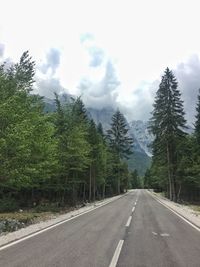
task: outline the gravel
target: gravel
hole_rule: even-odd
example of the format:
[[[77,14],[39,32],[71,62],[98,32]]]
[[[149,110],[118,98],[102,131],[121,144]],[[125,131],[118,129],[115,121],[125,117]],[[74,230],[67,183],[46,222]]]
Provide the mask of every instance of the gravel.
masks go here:
[[[177,212],[177,213],[181,215],[186,219],[195,225],[200,228],[200,212],[196,211],[189,207],[189,206],[176,203],[164,197],[159,195],[160,194],[153,193],[154,196],[159,199],[162,203],[166,205],[170,208]]]
[[[119,198],[125,195],[124,193],[123,195],[121,195],[105,199],[106,200],[96,201],[97,202],[87,204],[86,206],[69,212],[68,213],[57,216],[54,217],[56,218],[51,218],[50,220],[42,221],[38,223],[34,224],[18,230],[14,232],[8,233],[0,236],[0,246],[2,246],[12,242],[20,239],[24,237],[44,229],[63,221],[69,219],[87,211],[92,210],[98,207],[102,206]]]

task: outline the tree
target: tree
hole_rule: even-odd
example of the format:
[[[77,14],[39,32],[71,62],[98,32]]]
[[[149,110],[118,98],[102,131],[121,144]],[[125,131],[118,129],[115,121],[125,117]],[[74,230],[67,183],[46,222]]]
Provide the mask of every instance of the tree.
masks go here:
[[[111,128],[107,131],[108,135],[108,138],[111,149],[116,153],[119,159],[127,159],[130,157],[128,156],[132,154],[131,147],[132,149],[133,140],[128,133],[129,129],[128,129],[126,120],[123,114],[118,110],[117,110],[112,117]]]
[[[15,64],[8,68],[3,65],[0,68],[0,125],[0,159],[1,163],[0,174],[0,179],[4,186],[9,186],[18,192],[25,190],[31,196],[33,196],[33,188],[39,188],[52,176],[52,168],[54,165],[54,140],[52,140],[54,133],[54,129],[53,125],[48,119],[43,112],[43,105],[42,98],[36,95],[30,94],[34,80],[32,80],[35,72],[34,67],[35,65],[27,51],[22,56],[19,63]]]
[[[172,71],[171,72],[168,67],[165,71],[158,89],[155,100],[154,105],[154,109],[152,113],[152,117],[150,121],[150,129],[151,133],[155,136],[155,139],[152,146],[153,150],[153,160],[154,164],[162,166],[166,164],[167,168],[168,176],[168,188],[169,198],[176,201],[177,197],[177,188],[176,173],[178,165],[178,155],[179,147],[186,134],[184,130],[186,127],[186,121],[184,117],[183,103],[176,79]]]
[[[198,100],[196,108],[197,113],[196,115],[195,130],[195,135],[197,142],[199,150],[200,148],[200,88],[199,91]]]
[[[129,136],[128,131],[130,129],[128,129],[126,120],[122,113],[118,110],[117,110],[112,117],[111,128],[107,131],[107,135],[110,148],[113,154],[113,159],[115,163],[115,167],[117,174],[117,183],[118,193],[120,193],[120,161],[126,159],[130,158],[128,156],[132,154],[131,147],[132,149],[133,139]]]
[[[138,174],[137,170],[133,170],[135,171],[131,172],[130,176],[131,176],[130,178],[131,188],[141,188],[141,183],[140,178]]]
[[[57,108],[55,120],[56,133],[57,143],[58,143],[57,152],[59,163],[59,174],[61,182],[66,189],[69,184],[71,185],[72,195],[74,205],[76,201],[76,196],[78,184],[85,182],[80,178],[89,166],[90,162],[90,145],[88,141],[88,128],[86,116],[84,117],[83,104],[79,97],[77,100],[75,99],[70,103],[67,104],[63,107],[60,103],[57,95],[56,97],[56,102]]]

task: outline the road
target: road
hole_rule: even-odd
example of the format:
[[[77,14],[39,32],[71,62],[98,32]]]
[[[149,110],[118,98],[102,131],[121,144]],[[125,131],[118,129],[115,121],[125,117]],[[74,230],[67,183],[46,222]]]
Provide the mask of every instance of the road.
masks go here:
[[[5,267],[9,266],[30,267],[42,266],[67,267],[136,267],[200,267],[200,231],[198,231],[158,202],[145,190],[136,190],[106,205],[88,213],[82,215],[54,228],[14,245],[0,251],[0,266]]]

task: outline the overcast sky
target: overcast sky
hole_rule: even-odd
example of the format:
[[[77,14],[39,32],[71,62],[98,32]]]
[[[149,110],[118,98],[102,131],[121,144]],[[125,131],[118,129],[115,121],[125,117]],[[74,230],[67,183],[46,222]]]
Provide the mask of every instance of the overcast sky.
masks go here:
[[[200,23],[199,8],[199,1],[169,0],[97,0],[50,0],[46,1],[28,0],[0,0],[1,7],[0,24],[0,55],[1,61],[6,60],[17,61],[24,50],[29,50],[31,55],[37,64],[37,87],[41,95],[52,97],[53,91],[70,93],[82,96],[87,106],[99,108],[110,106],[120,108],[125,114],[129,120],[136,119],[142,119],[146,120],[149,118],[155,93],[158,87],[161,76],[166,67],[172,69],[177,77],[185,104],[185,110],[187,114],[187,118],[191,123],[194,119],[197,92],[200,85],[200,40],[199,27]]]

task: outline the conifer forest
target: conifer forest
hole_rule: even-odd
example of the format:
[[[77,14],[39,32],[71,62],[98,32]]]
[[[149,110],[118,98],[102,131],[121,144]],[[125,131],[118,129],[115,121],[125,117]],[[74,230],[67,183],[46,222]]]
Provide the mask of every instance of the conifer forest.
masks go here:
[[[187,124],[184,111],[183,102],[177,80],[172,71],[167,68],[164,72],[158,89],[155,98],[148,130],[153,134],[154,138],[152,145],[152,162],[144,177],[139,177],[136,171],[129,170],[127,161],[132,153],[134,140],[130,137],[126,119],[119,109],[113,114],[109,130],[105,131],[101,124],[97,125],[88,115],[85,105],[80,97],[75,97],[65,103],[61,103],[59,95],[55,93],[56,112],[44,112],[44,102],[42,97],[33,93],[35,69],[35,64],[28,52],[24,52],[19,62],[7,67],[4,63],[0,67],[0,211],[16,210],[22,207],[30,207],[40,205],[44,203],[53,203],[58,206],[71,205],[99,200],[108,196],[112,196],[123,193],[130,188],[152,188],[165,193],[168,198],[174,201],[185,201],[198,202],[200,198],[200,93],[194,104],[196,108],[196,117],[194,134],[187,134]]]

